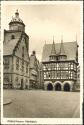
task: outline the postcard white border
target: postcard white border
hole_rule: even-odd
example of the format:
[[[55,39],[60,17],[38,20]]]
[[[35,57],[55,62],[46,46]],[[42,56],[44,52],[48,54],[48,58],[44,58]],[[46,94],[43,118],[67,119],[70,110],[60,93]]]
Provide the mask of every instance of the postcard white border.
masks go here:
[[[1,1],[1,17],[2,19],[3,13],[3,5],[20,5],[18,4],[23,5],[29,4],[29,5],[33,4],[35,5],[39,4],[37,5],[44,4],[49,4],[47,5],[52,4],[52,5],[55,4],[80,4],[81,7],[79,8],[81,9],[80,12],[80,19],[81,17],[80,24],[80,40],[81,38],[80,42],[81,40],[80,50],[81,54],[80,57],[81,61],[80,72],[80,118],[3,118],[3,83],[2,85],[3,81],[3,43],[2,41],[3,37],[3,33],[1,32],[1,123],[4,124],[82,124],[82,110],[83,94],[83,1]],[[2,27],[3,27],[3,24],[1,19],[1,26]],[[2,28],[1,29],[2,32]]]

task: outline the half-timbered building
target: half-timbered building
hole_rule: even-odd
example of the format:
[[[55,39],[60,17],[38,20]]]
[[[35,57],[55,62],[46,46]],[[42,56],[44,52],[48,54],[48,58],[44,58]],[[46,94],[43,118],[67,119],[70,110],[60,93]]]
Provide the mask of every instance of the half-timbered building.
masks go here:
[[[66,42],[64,43],[62,39],[61,42],[62,43],[56,43],[56,45],[53,38],[53,44],[45,44],[43,48],[42,62],[43,66],[43,72],[44,76],[43,74],[44,80],[44,89],[47,90],[58,90],[62,91],[60,90],[67,91],[72,91],[76,89],[77,78],[77,74],[78,58],[78,48],[77,41],[71,42]]]

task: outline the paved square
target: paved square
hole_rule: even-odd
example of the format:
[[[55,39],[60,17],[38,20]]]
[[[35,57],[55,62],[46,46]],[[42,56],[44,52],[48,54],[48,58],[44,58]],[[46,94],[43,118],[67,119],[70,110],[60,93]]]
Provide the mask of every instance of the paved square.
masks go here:
[[[80,93],[78,92],[68,92],[56,91],[52,91],[32,90],[4,90],[4,100],[8,98],[8,99],[12,99],[12,103],[7,105],[4,105],[3,110],[4,117],[13,118],[45,118],[73,118],[71,117],[79,118],[80,116]]]

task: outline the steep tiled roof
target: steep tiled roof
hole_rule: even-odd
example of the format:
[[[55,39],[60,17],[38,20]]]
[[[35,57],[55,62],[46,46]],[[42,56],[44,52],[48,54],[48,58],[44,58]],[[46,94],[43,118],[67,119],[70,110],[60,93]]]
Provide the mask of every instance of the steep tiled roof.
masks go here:
[[[76,60],[76,54],[77,46],[77,42],[65,42],[63,43],[64,45],[65,52],[67,56],[67,60]],[[43,48],[42,59],[42,61],[49,61],[49,57],[51,53],[52,45],[53,44],[45,44]],[[56,53],[58,54],[60,51],[60,43],[56,43],[55,45]]]
[[[20,39],[11,39],[10,42],[9,42],[5,44],[4,42],[3,49],[3,54],[4,56],[8,55],[12,55],[13,53],[13,51],[15,47],[19,40]]]

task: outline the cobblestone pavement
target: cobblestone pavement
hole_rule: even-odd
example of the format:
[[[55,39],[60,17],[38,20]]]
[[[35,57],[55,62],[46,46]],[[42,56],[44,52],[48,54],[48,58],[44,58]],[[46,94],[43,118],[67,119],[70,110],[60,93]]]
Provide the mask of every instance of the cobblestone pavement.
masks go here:
[[[80,117],[80,93],[78,92],[68,92],[56,91],[52,91],[32,90],[4,90],[4,98],[7,98],[12,99],[12,103],[8,105],[4,105],[4,107],[3,111],[4,117],[15,118],[21,117],[22,118],[40,118],[69,118],[76,117],[76,118]]]

